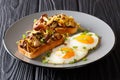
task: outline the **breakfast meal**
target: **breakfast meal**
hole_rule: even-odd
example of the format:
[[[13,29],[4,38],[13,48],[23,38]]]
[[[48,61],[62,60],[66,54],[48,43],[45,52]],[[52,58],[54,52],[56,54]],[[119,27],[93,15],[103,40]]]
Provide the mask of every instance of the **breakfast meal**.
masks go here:
[[[84,28],[81,27],[80,24],[77,23],[72,16],[69,16],[65,14],[58,14],[49,17],[47,14],[43,14],[39,19],[36,19],[34,20],[33,29],[25,32],[27,33],[22,35],[23,38],[18,41],[18,51],[27,57],[32,59],[37,57],[42,56],[41,58],[43,63],[59,64],[63,64],[74,63],[80,60],[85,58],[90,50],[91,50],[97,47],[99,42],[99,38],[95,33],[87,31],[83,31]],[[78,31],[79,30],[82,32],[77,33]]]

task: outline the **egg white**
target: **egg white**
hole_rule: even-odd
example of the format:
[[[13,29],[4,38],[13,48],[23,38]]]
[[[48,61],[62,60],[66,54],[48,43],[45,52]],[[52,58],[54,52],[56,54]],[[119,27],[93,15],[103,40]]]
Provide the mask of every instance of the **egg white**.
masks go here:
[[[70,47],[77,46],[80,50],[81,48],[89,50],[94,48],[98,45],[99,41],[99,37],[94,33],[93,32],[89,32],[85,34],[87,35],[91,34],[91,36],[94,40],[95,41],[91,44],[88,44],[77,41],[75,38],[76,37],[83,34],[84,33],[80,33],[75,35],[70,38],[68,46],[69,44]]]
[[[79,60],[86,56],[88,52],[88,50],[80,49],[82,50],[72,48],[74,52],[75,55],[73,57],[66,59],[63,58],[64,55],[62,51],[59,50],[59,48],[63,48],[61,47],[65,46],[63,47],[67,47],[71,48],[68,46],[66,46],[63,45],[58,47],[54,49],[53,50],[53,51],[49,57],[46,57],[46,61],[47,59],[48,63],[57,64],[62,64],[74,62],[74,60],[78,61]]]

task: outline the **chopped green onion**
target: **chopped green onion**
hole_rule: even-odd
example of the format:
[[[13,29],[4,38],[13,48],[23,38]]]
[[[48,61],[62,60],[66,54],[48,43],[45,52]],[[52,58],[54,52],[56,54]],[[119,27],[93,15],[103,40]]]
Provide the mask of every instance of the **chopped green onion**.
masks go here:
[[[79,47],[77,46],[73,46],[74,49],[77,49]]]
[[[49,57],[51,53],[51,51],[47,51],[49,52],[46,52],[46,56]]]
[[[77,31],[80,32],[83,30],[79,27]]]
[[[69,39],[67,38],[66,36],[64,39],[65,41]]]
[[[18,42],[20,41],[16,41],[16,44],[20,43]]]
[[[66,33],[66,36],[69,36],[69,33]]]
[[[69,61],[69,64],[73,64],[74,62],[75,61],[71,61],[70,63]]]
[[[26,34],[30,33],[32,31],[26,31]]]
[[[61,49],[63,48],[60,48],[60,49],[63,55],[64,53],[66,52]]]
[[[77,60],[75,58],[74,61],[69,62],[69,64],[72,64],[77,62]]]
[[[83,32],[82,35],[86,35],[89,31],[87,30]]]
[[[68,36],[67,38],[66,35],[62,34],[62,35],[64,39],[64,41],[68,40]]]
[[[85,45],[83,48],[84,49],[86,49]]]
[[[76,58],[75,60],[74,58],[74,63],[77,62]]]
[[[33,23],[34,21],[34,24],[37,20],[38,19],[34,19]]]
[[[42,63],[46,64],[44,63],[48,63],[48,60],[44,59],[43,58]]]
[[[51,30],[47,31],[50,33],[48,34],[53,34],[55,32]]]
[[[90,30],[85,30],[84,33],[88,33],[89,31]]]
[[[92,36],[92,34],[87,34],[90,36]]]
[[[58,49],[63,53],[61,54],[64,54],[68,52],[67,50],[65,51],[61,49],[63,48]]]
[[[46,29],[46,32],[44,33],[48,34],[49,32],[50,31]]]
[[[88,59],[86,57],[81,60],[83,61],[87,61]]]
[[[39,40],[41,41],[39,42],[44,43],[44,39],[43,38]]]
[[[23,33],[22,38],[25,39],[26,37],[25,33],[24,35]]]
[[[70,51],[68,50],[67,50],[63,52],[65,52],[66,53]]]

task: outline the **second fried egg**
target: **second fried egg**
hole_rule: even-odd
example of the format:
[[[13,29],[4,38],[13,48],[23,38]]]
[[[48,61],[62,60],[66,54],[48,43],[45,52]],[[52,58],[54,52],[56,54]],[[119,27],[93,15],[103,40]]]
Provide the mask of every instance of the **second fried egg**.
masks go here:
[[[58,47],[55,49],[53,51],[50,55],[49,57],[45,57],[45,58],[48,63],[57,64],[62,64],[69,63],[73,63],[81,59],[87,55],[88,51],[83,49],[79,50],[76,48],[71,48],[67,46],[62,45],[62,47]]]

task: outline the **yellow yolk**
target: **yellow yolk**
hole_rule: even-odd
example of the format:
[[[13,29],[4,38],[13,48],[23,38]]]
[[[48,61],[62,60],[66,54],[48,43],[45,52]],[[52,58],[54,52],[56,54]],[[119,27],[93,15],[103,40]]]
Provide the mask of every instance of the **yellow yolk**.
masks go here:
[[[62,50],[60,51],[64,51],[65,52],[65,56],[64,54],[63,58],[66,59],[73,57],[75,55],[73,50],[70,48],[65,47],[60,49]]]
[[[88,44],[92,44],[94,41],[94,40],[91,36],[87,35],[81,35],[75,38],[75,39],[79,41],[80,42]]]

